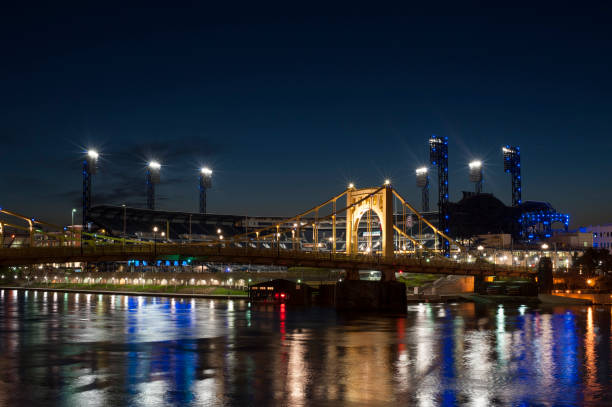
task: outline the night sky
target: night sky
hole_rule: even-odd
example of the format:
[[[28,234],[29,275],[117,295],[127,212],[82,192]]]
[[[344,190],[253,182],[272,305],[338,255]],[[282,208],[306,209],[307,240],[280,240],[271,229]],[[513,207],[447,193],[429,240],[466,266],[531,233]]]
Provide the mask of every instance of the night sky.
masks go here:
[[[145,206],[145,163],[152,158],[162,162],[162,183],[158,189],[158,209],[197,211],[197,179],[199,166],[208,165],[215,171],[208,205],[211,212],[256,215],[292,215],[325,200],[355,181],[356,187],[380,185],[386,178],[417,207],[421,203],[414,177],[415,168],[427,163],[429,135],[449,136],[449,182],[452,201],[460,199],[462,190],[474,190],[468,179],[467,162],[478,157],[485,163],[484,192],[492,192],[508,205],[511,199],[510,178],[503,170],[501,147],[506,144],[521,145],[524,200],[550,201],[557,210],[573,215],[570,227],[611,222],[612,36],[610,8],[600,5],[585,9],[543,5],[538,9],[475,9],[395,10],[393,17],[367,16],[367,10],[329,10],[352,14],[342,17],[279,16],[232,15],[196,6],[129,8],[96,1],[106,9],[91,6],[10,8],[0,12],[0,207],[56,222],[69,223],[71,207],[80,208],[82,152],[91,147],[101,151],[100,169],[94,180],[94,204]],[[430,204],[435,208],[435,187]]]

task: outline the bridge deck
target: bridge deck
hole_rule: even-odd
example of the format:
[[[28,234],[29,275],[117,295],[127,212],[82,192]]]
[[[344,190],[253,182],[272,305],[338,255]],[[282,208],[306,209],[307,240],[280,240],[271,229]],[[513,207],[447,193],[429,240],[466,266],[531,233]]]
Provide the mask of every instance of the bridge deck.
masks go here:
[[[0,265],[10,266],[53,263],[125,261],[134,259],[152,261],[173,255],[195,257],[199,261],[262,265],[300,266],[326,268],[359,270],[402,271],[412,273],[471,275],[522,276],[534,275],[533,271],[522,267],[497,265],[487,263],[463,262],[441,259],[426,259],[403,255],[397,255],[384,257],[376,255],[349,255],[341,253],[304,252],[287,250],[224,247],[218,246],[214,247],[195,244],[122,245],[107,245],[76,247],[40,247],[6,248],[0,249]]]

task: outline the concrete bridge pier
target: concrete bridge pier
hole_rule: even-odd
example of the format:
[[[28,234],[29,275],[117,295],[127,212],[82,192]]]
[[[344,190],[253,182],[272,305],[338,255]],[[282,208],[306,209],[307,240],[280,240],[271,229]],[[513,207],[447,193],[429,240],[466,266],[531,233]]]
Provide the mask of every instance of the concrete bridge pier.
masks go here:
[[[345,280],[349,281],[353,281],[360,280],[360,276],[359,271],[358,269],[345,269],[346,275]]]
[[[537,278],[538,292],[541,294],[551,294],[552,292],[553,285],[552,262],[550,258],[546,257],[542,257],[538,264],[538,271]]]
[[[394,270],[385,270],[384,272],[383,270],[381,277],[381,281],[387,281],[385,282],[392,281],[396,281],[395,272]]]
[[[335,292],[336,294],[335,302],[337,310],[347,311],[385,312],[402,313],[407,313],[407,304],[406,289],[405,284],[395,281],[395,273],[390,271],[386,271],[382,273],[381,281],[363,281],[359,279],[359,269],[346,269],[346,279],[337,283]]]

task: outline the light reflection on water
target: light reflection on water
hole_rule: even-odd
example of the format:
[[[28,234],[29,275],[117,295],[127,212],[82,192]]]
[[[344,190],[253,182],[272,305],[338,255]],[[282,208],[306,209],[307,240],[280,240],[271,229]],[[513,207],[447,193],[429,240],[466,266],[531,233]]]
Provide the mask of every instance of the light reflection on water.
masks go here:
[[[408,316],[344,315],[329,309],[297,309],[249,304],[245,301],[231,301],[111,295],[22,292],[4,289],[0,294],[0,357],[3,379],[0,383],[0,405],[213,405],[398,404],[424,406],[447,405],[606,405],[604,395],[610,395],[612,309],[608,307],[564,307],[533,309],[523,305],[491,307],[469,304],[421,304],[408,306]]]

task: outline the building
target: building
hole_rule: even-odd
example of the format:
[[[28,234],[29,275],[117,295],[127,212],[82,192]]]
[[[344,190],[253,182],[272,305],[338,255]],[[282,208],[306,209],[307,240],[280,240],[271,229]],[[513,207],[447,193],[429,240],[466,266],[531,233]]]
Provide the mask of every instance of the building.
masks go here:
[[[595,248],[602,248],[608,250],[612,255],[612,223],[607,223],[609,224],[587,226],[580,228],[580,232],[586,233],[591,233],[593,241],[592,246]]]
[[[573,250],[580,250],[582,251],[589,247],[593,247],[593,234],[589,232],[573,231],[572,232],[562,233],[556,233],[552,238],[548,239],[548,243],[554,247],[558,249]]]
[[[511,234],[514,241],[533,242],[545,240],[551,237],[555,232],[568,230],[569,222],[569,215],[557,212],[549,202],[526,201],[514,207],[507,206],[492,194],[486,193],[476,193],[464,191],[462,199],[455,203],[449,203],[450,225],[450,235],[457,238],[470,238],[475,236],[493,234]]]

